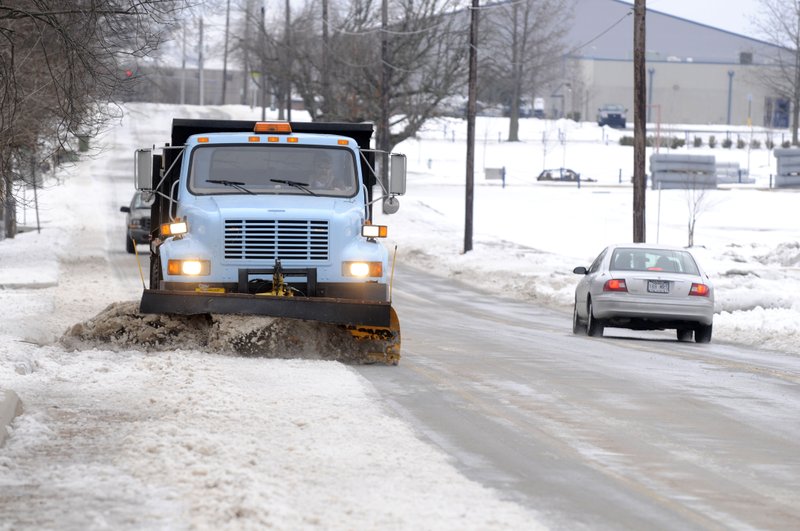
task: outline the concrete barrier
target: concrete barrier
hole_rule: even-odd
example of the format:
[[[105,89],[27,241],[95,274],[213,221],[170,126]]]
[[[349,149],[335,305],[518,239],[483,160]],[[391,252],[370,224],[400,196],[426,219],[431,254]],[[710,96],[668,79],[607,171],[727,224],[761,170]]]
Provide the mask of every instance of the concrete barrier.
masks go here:
[[[651,185],[653,189],[712,189],[717,187],[716,165],[715,156],[674,154],[653,154],[650,158]]]
[[[776,148],[773,151],[777,161],[777,173],[775,177],[775,187],[800,187],[800,149],[796,148]]]

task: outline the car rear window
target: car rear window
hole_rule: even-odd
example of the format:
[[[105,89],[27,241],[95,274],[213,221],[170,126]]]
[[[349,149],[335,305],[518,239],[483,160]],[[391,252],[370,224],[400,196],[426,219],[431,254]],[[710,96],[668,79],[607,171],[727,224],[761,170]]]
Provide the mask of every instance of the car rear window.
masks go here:
[[[691,254],[687,251],[664,249],[646,249],[618,248],[612,253],[609,270],[616,271],[659,271],[698,275],[699,270]]]

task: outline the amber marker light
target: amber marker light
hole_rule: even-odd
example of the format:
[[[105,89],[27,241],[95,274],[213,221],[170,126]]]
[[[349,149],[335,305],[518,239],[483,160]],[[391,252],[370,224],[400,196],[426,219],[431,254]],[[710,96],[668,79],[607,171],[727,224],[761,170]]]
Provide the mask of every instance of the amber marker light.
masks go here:
[[[292,132],[291,126],[289,122],[256,122],[254,128],[254,133],[285,133],[287,134]]]

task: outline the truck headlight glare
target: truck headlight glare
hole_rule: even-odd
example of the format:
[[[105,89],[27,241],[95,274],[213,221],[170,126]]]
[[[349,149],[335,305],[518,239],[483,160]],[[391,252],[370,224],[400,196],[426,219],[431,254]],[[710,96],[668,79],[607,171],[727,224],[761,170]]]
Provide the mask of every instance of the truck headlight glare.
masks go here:
[[[352,262],[344,262],[342,270],[344,276],[364,278],[365,277],[382,277],[382,262],[366,262],[354,261]]]
[[[168,260],[168,275],[206,276],[210,274],[210,262],[206,260]]]

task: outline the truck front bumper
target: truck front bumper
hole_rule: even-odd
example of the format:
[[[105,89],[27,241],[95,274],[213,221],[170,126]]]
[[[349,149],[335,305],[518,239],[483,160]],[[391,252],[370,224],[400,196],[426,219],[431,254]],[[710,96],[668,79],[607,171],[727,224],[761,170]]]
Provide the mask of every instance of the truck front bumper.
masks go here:
[[[183,291],[159,290],[145,289],[140,304],[140,312],[148,314],[180,314],[184,315],[205,314],[232,314],[259,315],[290,318],[322,322],[334,324],[388,327],[391,319],[391,302],[367,301],[340,298],[322,297],[284,297],[238,293],[207,293]]]

